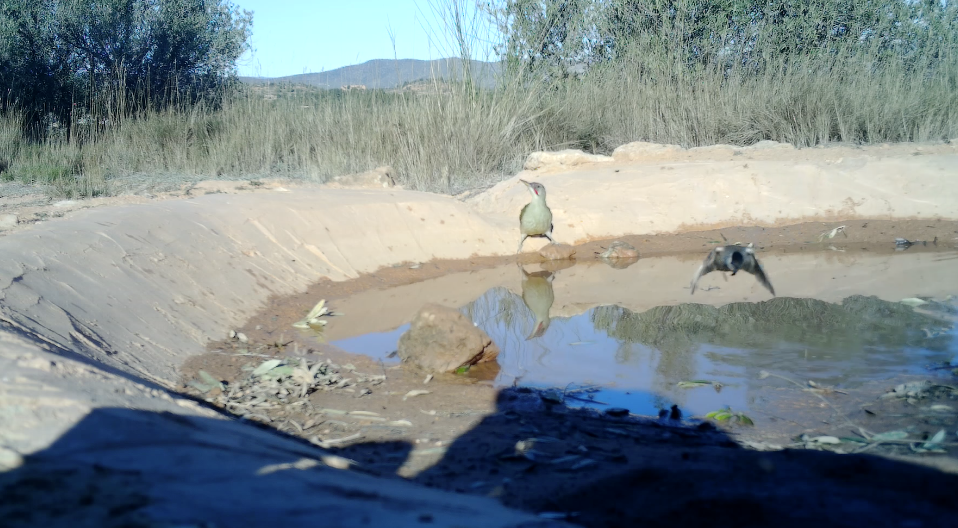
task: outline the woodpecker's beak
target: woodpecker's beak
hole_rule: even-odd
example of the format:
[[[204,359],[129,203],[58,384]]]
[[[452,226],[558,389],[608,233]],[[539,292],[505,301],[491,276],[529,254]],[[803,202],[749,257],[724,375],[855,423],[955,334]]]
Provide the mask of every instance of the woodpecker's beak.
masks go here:
[[[526,185],[528,189],[532,192],[537,196],[538,196],[538,192],[532,187],[531,183],[521,179],[519,179],[519,181]]]

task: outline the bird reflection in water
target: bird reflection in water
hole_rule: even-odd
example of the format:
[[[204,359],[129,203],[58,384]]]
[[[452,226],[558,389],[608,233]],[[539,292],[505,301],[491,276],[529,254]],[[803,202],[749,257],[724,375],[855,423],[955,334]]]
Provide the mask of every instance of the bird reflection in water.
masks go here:
[[[554,301],[553,281],[555,276],[554,272],[545,270],[529,272],[520,265],[523,276],[521,285],[523,302],[533,314],[535,318],[533,329],[527,340],[540,337],[545,333],[551,322],[550,311]]]

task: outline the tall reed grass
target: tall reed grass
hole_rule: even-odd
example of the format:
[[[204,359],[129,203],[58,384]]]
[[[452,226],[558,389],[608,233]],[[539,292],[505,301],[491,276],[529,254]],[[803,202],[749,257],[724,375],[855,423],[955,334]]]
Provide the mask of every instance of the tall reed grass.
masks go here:
[[[441,86],[438,80],[432,94],[326,90],[274,85],[269,91],[248,88],[232,95],[217,109],[204,104],[135,113],[104,121],[110,123],[89,139],[50,136],[37,144],[16,133],[21,124],[17,115],[0,117],[0,159],[7,161],[2,179],[50,185],[57,192],[79,196],[100,192],[122,192],[125,181],[141,181],[144,174],[153,175],[157,182],[204,178],[244,178],[279,176],[323,181],[334,175],[367,170],[386,163],[395,167],[404,185],[411,188],[451,193],[494,182],[504,174],[517,170],[528,153],[557,143],[542,117],[544,105],[537,90],[511,88],[483,92],[463,83]]]
[[[278,176],[323,181],[333,176],[392,164],[406,188],[449,193],[487,186],[518,170],[529,152],[572,147],[605,154],[621,144],[638,140],[694,146],[722,143],[742,145],[770,139],[802,147],[833,142],[867,143],[938,140],[958,137],[958,58],[956,52],[918,63],[875,62],[866,52],[794,56],[756,72],[732,68],[689,68],[667,48],[636,49],[611,63],[595,65],[583,75],[549,81],[534,75],[502,77],[495,89],[482,90],[467,82],[432,81],[432,89],[424,92],[344,91],[291,86],[245,87],[225,96],[221,105],[175,105],[163,110],[121,111],[107,105],[93,117],[76,117],[72,126],[47,131],[39,142],[23,134],[22,117],[13,112],[0,116],[0,179],[45,185],[52,194],[75,197],[126,192],[134,188],[208,178],[251,178]],[[103,100],[124,101],[130,97],[110,97]]]

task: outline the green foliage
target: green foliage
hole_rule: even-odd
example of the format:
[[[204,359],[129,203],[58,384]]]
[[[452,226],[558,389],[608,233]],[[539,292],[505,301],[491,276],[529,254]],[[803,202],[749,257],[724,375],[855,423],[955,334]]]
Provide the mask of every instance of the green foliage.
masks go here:
[[[578,62],[588,62],[597,52],[596,45],[597,13],[600,9],[600,3],[587,0],[505,0],[488,9],[504,39],[498,50],[509,72],[518,73],[524,69],[531,71],[543,70],[554,76],[564,77],[568,67]]]
[[[124,114],[131,105],[162,105],[184,99],[191,101],[216,96],[235,75],[235,60],[246,50],[253,16],[225,0],[108,0],[93,2],[78,0],[4,0],[0,5],[0,85],[5,95],[0,104],[4,112],[14,109],[21,111],[26,123],[42,134],[46,132],[42,126],[56,122],[68,126],[85,115]]]
[[[570,66],[618,60],[641,49],[650,66],[663,59],[693,68],[743,69],[755,73],[767,67],[778,67],[782,59],[833,54],[863,53],[873,59],[894,58],[914,63],[940,59],[943,53],[953,53],[958,39],[958,7],[951,1],[884,2],[875,0],[788,0],[777,2],[750,0],[725,0],[716,2],[703,0],[617,0],[597,1],[575,0],[502,0],[489,10],[503,37],[500,52],[513,72],[523,69],[563,75]]]
[[[744,425],[754,426],[754,423],[752,419],[740,411],[732,411],[730,407],[726,407],[721,410],[709,412],[706,416],[706,418],[713,419],[717,421],[736,421]]]

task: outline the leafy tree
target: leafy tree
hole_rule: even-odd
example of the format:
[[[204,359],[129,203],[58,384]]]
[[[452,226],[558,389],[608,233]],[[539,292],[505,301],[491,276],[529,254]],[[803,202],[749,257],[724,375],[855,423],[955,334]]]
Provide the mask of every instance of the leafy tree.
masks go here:
[[[572,64],[591,64],[613,61],[637,48],[647,55],[652,52],[662,56],[679,57],[687,66],[745,66],[754,70],[792,57],[830,53],[865,52],[878,59],[895,57],[912,63],[934,60],[958,48],[958,3],[948,0],[899,0],[890,2],[875,0],[591,0],[502,0],[488,9],[504,38],[500,51],[510,69],[564,71]]]
[[[42,115],[50,113],[67,122],[74,102],[88,108],[96,101],[108,100],[113,111],[124,107],[120,104],[165,105],[185,96],[188,101],[212,97],[235,77],[235,61],[247,49],[253,14],[225,0],[3,0],[0,4],[0,86],[5,87],[4,109],[13,103],[28,114],[28,122],[36,124]]]
[[[33,0],[3,0],[0,4],[0,85],[3,89],[3,97],[0,101],[5,111],[11,104],[18,103],[27,114],[27,121],[37,121],[45,109],[67,109],[70,104],[74,72],[72,68],[72,54],[57,37],[57,18],[51,2],[44,2]]]
[[[505,0],[498,5],[489,7],[489,13],[505,38],[498,51],[510,71],[546,69],[554,75],[562,76],[579,60],[588,60],[592,50],[587,36],[596,25],[593,19],[596,3],[588,0]]]

